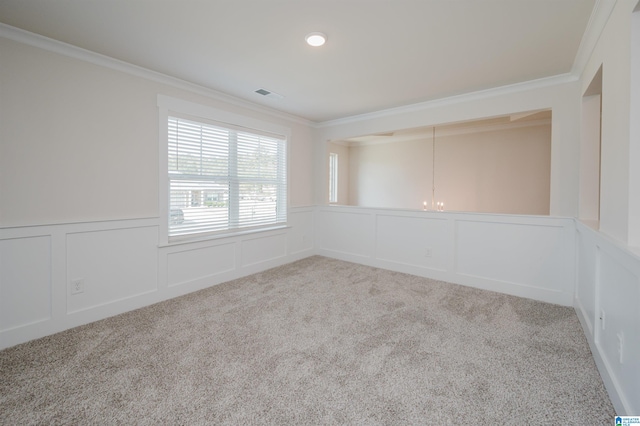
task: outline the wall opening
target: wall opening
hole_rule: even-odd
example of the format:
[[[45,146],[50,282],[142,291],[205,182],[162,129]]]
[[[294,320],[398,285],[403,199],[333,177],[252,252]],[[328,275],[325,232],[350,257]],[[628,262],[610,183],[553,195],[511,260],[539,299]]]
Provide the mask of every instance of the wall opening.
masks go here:
[[[550,202],[551,126],[552,110],[521,111],[507,115],[469,121],[436,125],[422,127],[354,137],[327,143],[328,151],[340,147],[348,152],[345,170],[341,155],[340,176],[348,176],[348,196],[337,203],[363,207],[537,215],[549,215]]]
[[[600,213],[601,143],[602,90],[602,65],[593,78],[582,98],[581,127],[580,172],[579,218],[597,228],[599,227]]]

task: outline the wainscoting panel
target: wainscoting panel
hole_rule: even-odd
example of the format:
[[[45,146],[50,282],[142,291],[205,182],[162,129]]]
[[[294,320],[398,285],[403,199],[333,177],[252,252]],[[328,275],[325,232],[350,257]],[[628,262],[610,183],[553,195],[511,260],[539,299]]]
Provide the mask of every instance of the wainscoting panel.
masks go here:
[[[51,240],[51,236],[43,236],[0,240],[0,332],[22,326],[49,320],[52,314]]]
[[[374,255],[375,239],[375,216],[367,209],[337,207],[319,208],[319,227],[316,231],[317,239],[320,249],[339,254],[348,255],[352,258],[369,258]]]
[[[214,246],[201,248],[195,248],[184,251],[175,252],[167,254],[168,272],[168,286],[170,287],[201,279],[213,277],[217,275],[233,271],[236,267],[235,261],[236,255],[235,256],[236,243],[225,243]]]
[[[241,250],[241,262],[242,267],[247,267],[256,265],[280,258],[286,257],[286,244],[287,240],[286,235],[284,231],[248,238],[243,240]]]
[[[578,228],[577,232],[576,257],[577,284],[576,287],[576,307],[582,311],[588,330],[589,334],[593,335],[594,331],[594,325],[600,320],[596,313],[596,257],[597,247],[591,235]]]
[[[156,227],[135,228],[73,233],[67,235],[67,271],[68,295],[67,312],[72,313],[92,308],[157,290],[157,251],[158,231]],[[79,279],[84,281],[84,292],[77,294],[71,294],[71,283]]]
[[[288,253],[291,255],[309,254],[313,253],[314,247],[314,222],[315,208],[314,207],[302,208],[292,209],[289,214],[288,220],[290,228],[287,241]]]
[[[568,240],[563,226],[472,221],[458,220],[456,230],[456,273],[478,278],[495,280],[508,283],[564,293],[568,298],[564,304],[572,304],[573,286],[571,271],[567,269],[571,244]]]
[[[0,228],[0,349],[157,302],[315,254],[322,255],[466,285],[575,307],[602,376],[618,414],[638,414],[640,408],[640,256],[600,233],[572,219],[526,216],[410,211],[332,206],[292,208],[288,228],[217,239],[158,247],[158,218],[9,228]],[[83,279],[83,292],[71,295],[71,281]]]
[[[618,415],[637,415],[640,411],[640,256],[601,233],[578,221],[576,226],[577,230],[577,271],[575,309],[591,348],[592,353]]]
[[[142,307],[309,256],[315,254],[314,206],[290,208],[287,228],[245,234],[213,239],[178,243],[159,247],[159,218],[121,220],[7,228],[0,228],[0,349]],[[81,279],[82,292],[71,294],[71,283]]]
[[[595,342],[608,371],[614,378],[620,388],[627,390],[632,395],[640,396],[640,281],[637,274],[633,272],[617,259],[614,253],[600,249],[598,263],[599,267],[597,277],[599,300],[599,309],[604,315],[604,328],[600,327],[595,335]],[[640,399],[632,399],[626,402],[634,405],[631,409],[638,413],[640,409]]]
[[[448,222],[445,218],[432,218],[411,216],[389,215],[379,214],[377,221],[376,257],[384,261],[445,272],[447,268],[450,249]]]
[[[572,307],[575,276],[575,227],[573,219],[555,218],[540,216],[525,216],[403,210],[337,206],[319,207],[317,234],[318,254],[470,286]]]

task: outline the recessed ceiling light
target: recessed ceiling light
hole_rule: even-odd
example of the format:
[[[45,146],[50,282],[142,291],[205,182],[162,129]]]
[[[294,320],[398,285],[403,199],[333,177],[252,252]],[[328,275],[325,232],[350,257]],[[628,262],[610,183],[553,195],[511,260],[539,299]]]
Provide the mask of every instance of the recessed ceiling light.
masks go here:
[[[321,45],[325,44],[327,38],[325,34],[318,32],[312,32],[305,37],[306,42],[311,46],[316,47],[323,46]]]

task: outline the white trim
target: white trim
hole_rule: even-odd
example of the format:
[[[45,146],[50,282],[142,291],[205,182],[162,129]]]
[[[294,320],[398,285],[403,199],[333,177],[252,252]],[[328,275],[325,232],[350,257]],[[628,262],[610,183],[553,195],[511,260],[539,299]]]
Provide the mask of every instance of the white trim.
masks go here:
[[[11,40],[48,51],[135,76],[201,95],[233,105],[257,112],[267,114],[275,118],[283,119],[300,124],[311,126],[313,122],[301,117],[264,106],[206,87],[155,71],[85,49],[21,29],[0,22],[0,37]]]
[[[625,400],[623,400],[623,394],[620,390],[619,383],[612,374],[611,375],[603,358],[597,346],[589,332],[588,323],[583,311],[581,307],[574,307],[574,310],[586,337],[593,358],[615,410],[619,413],[622,410],[627,411]]]
[[[222,232],[218,234],[212,234],[201,236],[196,236],[196,237],[187,235],[181,238],[180,237],[173,239],[167,243],[159,244],[159,248],[171,247],[185,245],[192,245],[198,243],[208,243],[217,240],[229,239],[229,238],[262,233],[282,233],[288,229],[292,228],[291,226],[282,224],[273,226],[250,229],[243,229],[239,231],[231,232]]]
[[[577,76],[581,76],[589,59],[590,58],[612,12],[618,0],[597,0],[594,6],[586,28],[582,38],[570,73]]]
[[[281,229],[233,236],[227,238],[176,245],[169,247],[157,247],[157,231],[148,229],[158,227],[159,218],[115,220],[44,225],[8,227],[0,229],[0,241],[28,240],[34,237],[44,237],[50,240],[49,266],[32,259],[25,265],[17,265],[18,269],[38,268],[46,271],[50,284],[48,319],[31,316],[17,325],[5,323],[0,324],[0,350],[24,342],[155,303],[314,255],[313,228],[316,206],[300,206],[290,208],[288,213],[293,216],[292,225]],[[143,243],[147,264],[140,266],[136,258],[116,262],[113,268],[132,268],[134,272],[140,272],[140,268],[147,273],[143,281],[134,283],[134,288],[123,291],[113,297],[108,282],[96,287],[96,280],[102,273],[101,249],[109,253],[129,243],[127,239],[112,238],[104,247],[90,246],[96,249],[95,265],[83,264],[83,275],[93,290],[103,291],[101,296],[94,293],[86,303],[69,303],[92,294],[90,288],[81,296],[71,296],[68,290],[69,279],[76,276],[74,270],[77,265],[77,251],[68,251],[68,239],[76,234],[81,240],[83,236],[122,235],[122,231],[138,233],[143,230]],[[198,255],[199,251],[211,247],[224,247],[224,252],[236,259],[232,268],[210,265],[205,268],[205,274],[191,277],[180,285],[169,285],[168,278],[171,271],[188,269],[189,257]],[[251,265],[242,265],[240,261],[246,248],[244,242],[249,242],[258,237],[267,237],[267,251],[252,254]],[[186,253],[177,263],[169,263],[169,254]],[[270,254],[272,247],[281,251],[284,246],[284,255],[273,258]],[[148,269],[150,257],[157,256],[152,269]],[[310,238],[306,243],[300,243],[303,238]]]
[[[72,227],[79,232],[90,232],[96,230],[110,230],[152,227],[158,225],[158,217],[153,218],[142,218],[120,219],[99,220],[42,224],[30,225],[11,225],[0,227],[0,240],[7,239],[31,237],[50,235],[54,229]]]
[[[281,227],[286,227],[287,223],[272,224],[265,227],[205,235],[199,234],[188,235],[169,241],[169,225],[167,219],[169,215],[169,187],[168,164],[168,132],[167,123],[170,113],[176,113],[206,120],[212,120],[216,122],[246,129],[252,129],[277,135],[281,135],[285,142],[287,159],[286,170],[286,205],[287,217],[290,210],[289,205],[290,186],[289,181],[291,129],[288,127],[196,103],[158,93],[157,100],[159,119],[158,147],[159,146],[158,194],[159,208],[159,229],[158,241],[159,247],[165,247],[177,244],[183,244],[205,240],[241,235],[245,232],[250,231],[270,230]]]
[[[472,134],[487,132],[507,130],[532,127],[548,125],[552,124],[552,119],[542,119],[520,122],[512,122],[508,123],[483,126],[483,125],[466,127],[446,128],[450,125],[436,126],[427,126],[426,129],[434,127],[438,128],[438,137],[445,137],[457,135]],[[416,140],[430,140],[433,138],[430,131],[414,137],[408,138],[399,137],[395,141],[393,136],[388,138],[389,140],[382,138],[376,141],[350,141],[346,139],[334,140],[329,142],[349,147],[354,146],[362,146],[377,145],[400,142],[408,142]],[[473,121],[482,121],[480,120],[470,120]]]
[[[165,219],[169,217],[169,187],[168,164],[168,118],[169,116],[168,107],[160,102],[160,94],[158,98],[159,115],[158,130],[159,167],[158,174],[158,198],[159,224],[158,243],[160,247],[168,244],[169,222]]]
[[[616,0],[597,0],[596,4],[576,56],[571,72],[529,81],[521,82],[403,106],[321,122],[315,122],[301,117],[264,106],[212,89],[154,71],[37,34],[1,23],[0,24],[0,36],[18,42],[59,54],[174,87],[205,96],[237,106],[315,128],[322,128],[352,123],[413,112],[417,112],[436,107],[466,102],[528,90],[577,81],[615,5]]]
[[[441,212],[414,210],[335,206],[318,206],[318,222],[316,229],[316,253],[325,256],[467,286],[573,307],[574,290],[573,286],[575,271],[572,267],[575,238],[575,226],[573,218],[562,218],[558,217],[455,212]],[[520,274],[505,275],[476,269],[460,268],[460,247],[469,248],[468,242],[459,242],[460,223],[470,223],[476,229],[499,226],[504,232],[514,227],[528,230],[526,234],[535,239],[538,231],[548,230],[556,241],[556,248],[563,259],[554,259],[554,265],[548,271],[552,282],[548,283],[538,278],[526,279]],[[431,242],[427,237],[407,242],[410,251],[401,250],[391,259],[378,251],[380,244],[388,244],[386,237],[379,236],[378,219],[383,216],[411,219],[437,220],[440,230]],[[435,254],[430,260],[415,256],[425,245],[432,248]],[[533,248],[531,267],[535,266],[539,255],[546,256],[539,248]],[[522,264],[528,264],[526,258],[521,258]],[[442,240],[443,231],[448,236]],[[524,241],[525,248],[530,241]]]
[[[224,110],[168,96],[158,93],[157,102],[158,107],[166,109],[170,111],[215,121],[219,123],[229,124],[233,126],[239,126],[248,129],[253,129],[266,131],[270,133],[283,136],[290,140],[291,134],[291,129],[285,126],[234,113]]]
[[[632,403],[638,400],[636,395],[629,395],[629,389],[624,388],[617,377],[615,371],[621,367],[611,365],[605,354],[605,349],[601,343],[603,331],[595,317],[591,322],[586,316],[586,311],[579,299],[579,291],[575,291],[574,308],[579,319],[584,333],[586,337],[596,364],[614,407],[617,413],[629,415],[634,414]],[[602,296],[602,287],[599,281],[600,274],[599,269],[601,256],[604,254],[615,260],[620,267],[637,276],[638,266],[640,258],[632,249],[600,231],[593,229],[582,221],[574,218],[576,225],[576,232],[583,235],[588,240],[587,244],[596,249],[596,267],[594,275],[595,281],[594,314],[598,315],[601,310]],[[576,269],[580,266],[576,258]]]
[[[477,91],[429,101],[387,109],[377,111],[318,123],[312,126],[315,128],[323,128],[356,123],[364,121],[378,119],[416,112],[422,112],[430,109],[491,98],[524,91],[538,89],[563,84],[570,83],[578,81],[579,77],[569,73],[554,76]]]

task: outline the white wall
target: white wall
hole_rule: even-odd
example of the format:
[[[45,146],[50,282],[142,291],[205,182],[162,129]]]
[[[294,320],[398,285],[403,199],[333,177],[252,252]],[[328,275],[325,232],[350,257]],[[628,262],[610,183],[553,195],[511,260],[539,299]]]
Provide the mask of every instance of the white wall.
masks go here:
[[[312,128],[307,121],[259,107],[163,76],[39,37],[0,27],[0,284],[0,349],[62,330],[302,258],[313,254],[314,216],[312,188],[313,168]],[[158,93],[291,129],[289,148],[289,215],[287,228],[190,243],[159,245],[159,188],[159,125]],[[71,294],[71,282],[81,279],[85,290],[78,294]]]
[[[109,316],[313,254],[320,254],[566,305],[573,302],[618,415],[639,413],[640,381],[639,257],[626,246],[630,225],[639,219],[629,199],[639,195],[637,182],[631,182],[631,170],[640,166],[635,150],[630,149],[630,15],[638,0],[618,0],[603,32],[587,60],[581,79],[564,76],[321,124],[317,129],[302,121],[213,95],[118,65],[100,66],[100,60],[83,61],[80,54],[56,53],[0,37],[0,325],[0,348]],[[548,108],[553,110],[550,183],[550,214],[566,218],[422,212],[326,206],[326,141],[388,131],[469,120]],[[158,130],[156,101],[158,92],[291,127],[290,196],[290,228],[197,243],[158,247]],[[599,66],[603,65],[602,187],[601,233],[570,220],[578,214],[581,97]],[[83,278],[86,291],[72,296],[70,281]],[[622,363],[618,336],[622,337]],[[303,207],[317,202],[321,207]],[[605,311],[604,327],[599,317]]]
[[[337,206],[322,206],[317,208],[316,225],[316,253],[344,260],[493,291],[574,307],[581,322],[599,370],[618,415],[636,415],[640,407],[640,256],[614,240],[572,218],[441,212]]]
[[[575,306],[602,377],[618,414],[637,415],[640,411],[640,277],[640,250],[629,246],[637,246],[640,226],[640,184],[637,171],[640,167],[638,140],[637,98],[632,104],[632,82],[639,83],[636,68],[631,69],[631,58],[640,59],[640,13],[631,14],[639,0],[617,0],[594,48],[586,61],[581,80],[581,93],[585,93],[594,77],[602,66],[601,112],[600,194],[599,231],[578,221],[576,265],[577,279]],[[581,154],[583,162],[595,158],[586,146]],[[582,202],[590,203],[589,187],[581,189]],[[583,108],[583,120],[593,120],[588,103]],[[634,27],[632,48],[632,21]],[[583,127],[590,124],[582,122]]]
[[[594,357],[618,414],[635,415],[640,412],[640,326],[640,257],[630,252],[613,240],[578,222],[576,246],[577,283],[575,301],[576,311],[582,323]]]
[[[639,1],[632,16],[632,39],[630,49],[631,49],[630,92],[630,106],[629,115],[630,119],[629,176],[629,217],[628,244],[635,247],[640,247],[640,120],[637,118],[640,117],[640,1]]]
[[[569,306],[573,304],[574,260],[574,223],[572,219],[537,216],[516,216],[369,208],[345,206],[318,207],[316,226],[316,249],[319,254],[336,258],[466,285]]]
[[[318,217],[317,251],[323,254],[480,287],[484,281],[487,288],[537,298],[555,295],[564,300],[574,291],[562,285],[576,283],[574,304],[604,382],[619,415],[638,415],[640,399],[640,322],[638,306],[640,302],[640,262],[637,245],[640,226],[640,180],[636,179],[640,164],[635,75],[631,75],[631,60],[635,66],[640,50],[636,37],[638,15],[633,15],[634,41],[632,45],[632,12],[639,0],[596,3],[598,12],[591,22],[582,45],[588,47],[578,55],[574,72],[581,76],[577,82],[570,76],[491,90],[322,124],[316,133],[317,149],[329,140],[502,115],[520,111],[551,108],[553,113],[551,150],[550,215],[577,217],[580,203],[580,138],[582,97],[599,68],[603,69],[602,96],[600,222],[599,232],[578,222],[574,245],[558,237],[570,252],[559,251],[569,269],[575,268],[575,280],[561,274],[550,280],[560,286],[558,292],[542,287],[541,281],[517,273],[522,271],[552,273],[564,270],[562,265],[544,262],[554,244],[554,232],[531,223],[517,223],[514,228],[491,215],[471,225],[464,221],[456,227],[451,226],[453,212],[419,216],[421,212],[386,213],[371,209],[345,211],[335,207],[321,207]],[[510,248],[516,249],[517,271],[509,268]],[[431,258],[423,257],[426,248],[433,249]],[[317,194],[323,194],[321,186],[316,186]],[[500,276],[505,265],[507,277]],[[603,309],[606,319],[599,320]],[[396,240],[396,228],[402,242]],[[507,215],[505,222],[515,218]],[[492,257],[494,251],[501,256]]]
[[[388,132],[398,130],[502,116],[519,112],[548,109],[552,110],[551,150],[549,212],[553,216],[575,217],[578,212],[578,183],[580,136],[580,83],[569,76],[560,77],[501,88],[391,110],[323,123],[319,127],[316,132],[317,150],[324,151],[326,142],[332,140],[340,140],[362,135]],[[321,165],[317,165],[316,188],[316,202],[323,205],[327,190],[319,182],[326,182],[324,159],[316,156]]]
[[[600,230],[624,244],[628,243],[629,211],[630,166],[629,162],[630,122],[629,108],[630,102],[630,71],[631,13],[638,0],[618,0],[593,52],[586,64],[581,81],[581,94],[583,94],[602,65],[602,111],[601,134],[601,179],[600,202]],[[639,162],[632,167],[640,167]]]
[[[291,208],[289,215],[289,228],[205,241],[158,247],[158,219],[140,219],[4,228],[0,228],[0,349],[177,296],[309,256],[313,254],[314,208]],[[85,289],[81,294],[71,294],[71,281],[82,280]]]
[[[314,200],[309,190],[313,180],[312,131],[309,125],[301,120],[288,119],[221,101],[203,91],[196,93],[156,81],[27,45],[0,37],[0,86],[2,90],[0,102],[0,180],[3,184],[0,194],[0,226],[16,226],[121,219],[158,217],[158,118],[157,95],[163,94],[274,123],[291,128],[289,181],[290,185],[290,205],[295,206],[309,206]]]
[[[549,215],[551,127],[549,123],[530,126],[481,131],[470,133],[453,132],[443,133],[436,137],[435,165],[433,163],[433,139],[370,145],[354,146],[350,148],[350,170],[351,196],[350,205],[387,208],[422,209],[424,200],[431,210],[433,170],[435,166],[435,202],[443,202],[447,211]]]

